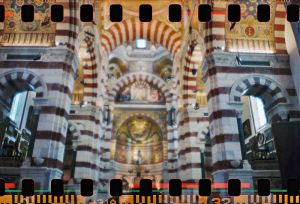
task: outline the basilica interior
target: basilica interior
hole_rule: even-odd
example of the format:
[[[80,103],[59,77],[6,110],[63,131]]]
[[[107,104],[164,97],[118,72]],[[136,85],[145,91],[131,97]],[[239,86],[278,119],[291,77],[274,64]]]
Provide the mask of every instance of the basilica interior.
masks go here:
[[[96,189],[109,189],[110,179],[121,179],[125,190],[131,189],[142,179],[151,179],[157,187],[173,178],[178,178],[187,183],[194,183],[203,178],[208,178],[217,183],[223,183],[232,178],[239,178],[251,188],[256,188],[256,180],[263,178],[271,179],[271,187],[282,188],[282,175],[280,157],[274,131],[275,124],[298,122],[300,117],[299,54],[299,22],[288,22],[285,15],[287,5],[283,1],[245,0],[214,1],[198,0],[125,0],[62,0],[58,1],[24,0],[0,1],[5,7],[5,19],[0,26],[0,178],[19,187],[22,178],[34,178],[36,189],[48,189],[52,178],[63,179],[66,189],[78,189],[81,179],[92,179]],[[227,19],[228,4],[240,4],[242,19],[234,24]],[[270,21],[260,22],[256,18],[257,5],[266,3],[270,4]],[[32,4],[35,10],[33,22],[20,21],[21,7],[26,4]],[[55,3],[64,7],[64,20],[58,23],[50,20],[51,8]],[[150,4],[152,8],[152,21],[144,22],[139,19],[139,5]],[[87,4],[93,6],[93,22],[80,21],[80,7]],[[199,22],[199,8],[201,4],[211,5],[211,19],[207,22]],[[119,23],[110,21],[110,5],[122,5],[122,19]],[[170,4],[181,5],[182,16],[176,23],[169,20]]]

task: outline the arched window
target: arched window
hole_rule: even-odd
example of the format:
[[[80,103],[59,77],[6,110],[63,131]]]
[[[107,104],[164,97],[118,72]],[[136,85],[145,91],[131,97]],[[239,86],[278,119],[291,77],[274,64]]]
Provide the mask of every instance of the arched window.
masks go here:
[[[147,46],[147,41],[144,39],[137,39],[136,42],[136,48],[141,49],[145,49]]]
[[[20,124],[21,116],[22,115],[26,100],[26,99],[28,92],[20,92],[22,93],[17,93],[14,98],[13,101],[11,108],[10,115],[9,113],[9,118],[17,124]]]
[[[34,103],[33,99],[36,97],[36,92],[32,91],[25,91],[14,94],[14,97],[12,101],[11,106],[9,113],[6,118],[6,122],[1,125],[2,130],[0,133],[0,155],[7,157],[17,157],[23,160],[28,156],[32,156],[32,153],[34,144],[34,140],[37,128],[38,122],[38,113],[34,111]]]
[[[250,101],[253,117],[254,122],[255,126],[256,131],[257,130],[265,126],[267,122],[266,116],[264,108],[264,104],[261,98],[252,96],[250,96]]]

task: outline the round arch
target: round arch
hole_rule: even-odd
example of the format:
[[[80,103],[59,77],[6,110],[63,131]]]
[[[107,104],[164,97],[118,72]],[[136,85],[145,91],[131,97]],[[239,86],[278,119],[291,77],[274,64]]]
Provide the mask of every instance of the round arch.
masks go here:
[[[173,94],[169,91],[165,82],[160,78],[154,75],[154,74],[142,72],[132,72],[134,73],[130,73],[123,76],[118,79],[112,88],[110,93],[108,95],[110,96],[110,100],[114,100],[118,92],[119,92],[121,88],[129,84],[130,83],[141,80],[151,83],[157,86],[159,89],[164,95],[167,103],[172,101],[172,96]]]
[[[240,79],[234,83],[230,91],[229,98],[229,102],[240,102],[241,100],[241,96],[245,94],[246,91],[255,86],[262,86],[266,88],[264,88],[264,92],[268,92],[272,98],[273,101],[280,100],[281,102],[288,103],[288,100],[289,101],[287,97],[288,95],[284,89],[280,87],[280,85],[272,79],[264,76],[258,75],[251,75]]]
[[[17,69],[19,70],[14,70],[6,72],[0,74],[0,98],[3,103],[7,105],[11,103],[12,101],[13,95],[15,94],[15,91],[24,91],[28,89],[27,88],[35,90],[37,99],[38,98],[43,98],[47,97],[48,93],[47,85],[46,84],[42,78],[35,73],[31,71],[27,70],[21,70]],[[18,84],[15,83],[17,82]]]
[[[139,38],[147,39],[149,41],[158,43],[168,50],[171,54],[174,60],[179,52],[181,45],[181,33],[175,30],[166,24],[160,21],[154,19],[150,22],[141,22],[136,18],[132,18],[124,20],[120,23],[116,23],[109,28],[108,30],[104,31],[101,37],[101,46],[104,50],[107,56],[118,46],[124,43],[128,43],[135,40]]]

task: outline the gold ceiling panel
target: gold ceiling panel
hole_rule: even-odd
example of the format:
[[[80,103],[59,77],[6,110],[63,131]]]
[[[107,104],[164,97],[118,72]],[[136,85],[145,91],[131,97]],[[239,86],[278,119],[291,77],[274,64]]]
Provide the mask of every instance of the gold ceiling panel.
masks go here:
[[[227,4],[233,3],[241,5],[241,21],[234,24],[226,20],[225,26],[226,40],[226,46],[229,51],[244,51],[249,50],[262,49],[268,50],[274,48],[274,23],[275,15],[276,1],[274,0],[270,1],[270,5],[271,13],[269,22],[259,22],[256,18],[257,6],[261,1],[251,0],[233,0]]]
[[[43,1],[45,0],[8,0],[10,1],[5,1],[6,15],[3,34],[0,37],[0,45],[15,45],[20,46],[24,45],[37,46],[42,46],[53,45],[55,38],[56,24],[50,20],[50,6],[56,1],[52,0]],[[32,22],[21,22],[21,6],[25,4],[32,4],[35,10],[34,21]]]

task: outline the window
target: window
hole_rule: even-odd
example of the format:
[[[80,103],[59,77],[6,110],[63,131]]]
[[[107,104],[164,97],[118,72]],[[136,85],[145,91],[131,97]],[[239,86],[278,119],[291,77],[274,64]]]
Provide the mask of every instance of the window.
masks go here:
[[[17,127],[19,127],[21,122],[21,118],[23,113],[24,105],[25,107],[26,97],[28,92],[24,92],[20,93],[17,93],[14,98],[12,104],[10,113],[9,118],[17,124]]]
[[[258,97],[256,97],[250,96],[251,110],[252,108],[253,117],[256,129],[257,130],[266,125],[267,122],[265,113],[263,101]]]
[[[144,39],[140,39],[136,40],[136,47],[139,49],[145,49],[147,46],[147,41]]]
[[[20,109],[20,104],[21,94],[23,93],[20,93],[16,94],[13,100],[12,106],[11,109],[10,116],[9,116],[11,120],[16,121],[18,109]]]

